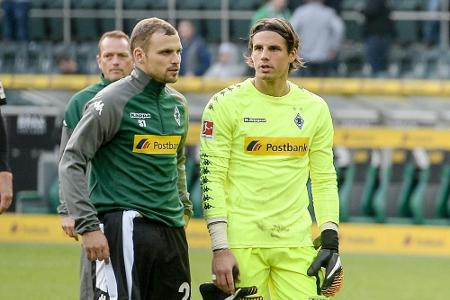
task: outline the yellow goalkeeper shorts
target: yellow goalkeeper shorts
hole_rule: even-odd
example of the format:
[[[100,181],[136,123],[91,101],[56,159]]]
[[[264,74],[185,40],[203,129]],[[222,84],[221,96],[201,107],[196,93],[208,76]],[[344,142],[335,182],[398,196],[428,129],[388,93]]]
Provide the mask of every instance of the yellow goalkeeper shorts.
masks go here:
[[[312,247],[291,247],[289,248],[237,248],[231,249],[237,260],[239,265],[240,275],[240,281],[236,283],[236,286],[256,286],[258,289],[258,296],[262,296],[266,300],[318,300],[329,299],[317,294],[317,288],[316,277],[311,277],[307,275],[307,271],[317,254],[317,251]],[[320,271],[320,280],[322,283],[323,275]]]

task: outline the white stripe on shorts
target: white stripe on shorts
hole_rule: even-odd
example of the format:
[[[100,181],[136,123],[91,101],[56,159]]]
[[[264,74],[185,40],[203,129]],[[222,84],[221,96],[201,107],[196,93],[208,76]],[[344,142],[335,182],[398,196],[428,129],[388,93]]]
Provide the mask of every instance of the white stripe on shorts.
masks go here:
[[[132,291],[132,269],[134,261],[134,257],[133,234],[133,219],[141,215],[138,212],[130,210],[131,211],[124,211],[122,218],[122,228],[123,250],[123,256],[125,268],[126,277],[127,281],[128,295],[129,299],[131,299]]]

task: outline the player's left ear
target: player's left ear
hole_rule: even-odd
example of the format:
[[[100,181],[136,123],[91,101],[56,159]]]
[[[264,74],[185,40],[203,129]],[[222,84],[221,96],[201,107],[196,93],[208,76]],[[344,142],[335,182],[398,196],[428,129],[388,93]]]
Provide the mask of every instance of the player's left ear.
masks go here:
[[[293,49],[289,54],[289,63],[293,63],[295,60],[297,56],[297,49]]]
[[[143,64],[146,57],[144,50],[140,47],[136,47],[133,51],[133,56],[135,63],[139,64]]]

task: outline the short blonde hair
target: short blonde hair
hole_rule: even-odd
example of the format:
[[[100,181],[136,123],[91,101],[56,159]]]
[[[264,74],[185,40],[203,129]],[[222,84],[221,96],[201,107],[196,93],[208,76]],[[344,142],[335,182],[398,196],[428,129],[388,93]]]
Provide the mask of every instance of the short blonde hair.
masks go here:
[[[109,31],[104,33],[101,37],[98,43],[98,55],[102,54],[101,53],[101,45],[104,39],[109,37],[110,38],[115,38],[120,39],[122,38],[126,40],[129,45],[130,43],[130,39],[128,35],[122,31],[118,30],[113,30],[115,31]]]
[[[136,24],[132,32],[131,37],[131,51],[139,47],[146,51],[148,50],[148,44],[151,37],[155,32],[162,32],[166,35],[173,35],[177,34],[176,29],[168,22],[158,18],[153,17],[151,18],[143,19]]]

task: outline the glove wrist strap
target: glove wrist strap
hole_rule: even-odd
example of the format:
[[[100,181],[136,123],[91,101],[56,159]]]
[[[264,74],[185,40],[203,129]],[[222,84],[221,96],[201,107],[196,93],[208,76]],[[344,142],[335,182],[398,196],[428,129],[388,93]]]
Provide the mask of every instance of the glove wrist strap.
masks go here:
[[[337,231],[331,229],[327,229],[321,232],[322,249],[327,249],[334,250],[338,252],[339,246],[339,240]]]

